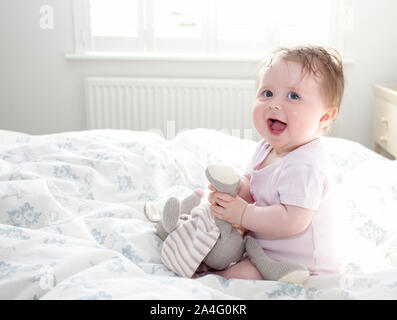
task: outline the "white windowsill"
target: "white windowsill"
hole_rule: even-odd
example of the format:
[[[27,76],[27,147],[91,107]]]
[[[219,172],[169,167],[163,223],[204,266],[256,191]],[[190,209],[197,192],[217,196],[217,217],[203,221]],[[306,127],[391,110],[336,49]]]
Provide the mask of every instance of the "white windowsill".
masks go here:
[[[78,53],[68,53],[64,55],[66,60],[77,61],[149,61],[182,62],[230,62],[253,63],[258,63],[262,58],[257,56],[221,55],[205,55],[183,54],[152,54],[146,53],[139,54],[99,53],[86,53],[82,54]],[[354,64],[355,62],[353,58],[343,58],[343,64]]]
[[[106,61],[169,61],[196,62],[258,62],[260,58],[252,56],[250,57],[246,56],[242,56],[206,55],[184,54],[164,54],[142,53],[133,54],[133,53],[126,54],[112,53],[94,53],[78,54],[73,53],[69,54],[65,54],[65,59],[70,60],[83,60]]]

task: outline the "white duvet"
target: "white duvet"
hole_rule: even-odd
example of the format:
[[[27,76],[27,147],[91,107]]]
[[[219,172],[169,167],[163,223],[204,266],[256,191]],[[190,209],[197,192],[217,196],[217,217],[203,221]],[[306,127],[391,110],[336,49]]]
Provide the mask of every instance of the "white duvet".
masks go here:
[[[144,201],[153,201],[160,209],[169,196],[183,197],[198,187],[206,189],[208,184],[203,171],[209,162],[218,161],[229,163],[242,172],[256,146],[254,142],[235,138],[213,130],[198,129],[187,131],[168,141],[153,133],[115,130],[100,130],[33,136],[15,132],[0,131],[0,299],[278,299],[397,299],[397,164],[378,155],[358,144],[344,139],[325,138],[336,167],[335,175],[340,196],[340,254],[343,260],[342,273],[337,275],[311,277],[303,286],[267,281],[229,280],[213,275],[191,280],[178,277],[161,264],[159,255],[162,242],[155,234],[153,224],[147,220],[143,212]]]

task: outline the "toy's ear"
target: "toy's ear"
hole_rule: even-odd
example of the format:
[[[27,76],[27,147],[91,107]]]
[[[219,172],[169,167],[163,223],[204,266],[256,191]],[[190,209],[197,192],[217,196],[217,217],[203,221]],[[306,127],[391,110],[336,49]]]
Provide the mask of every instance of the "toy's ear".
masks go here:
[[[327,128],[333,121],[337,115],[338,113],[338,108],[335,106],[330,106],[332,107],[328,107],[324,112],[321,118],[320,117],[319,128],[322,129]]]
[[[144,212],[148,220],[152,222],[159,222],[161,219],[160,213],[158,209],[154,203],[149,201],[146,201],[144,205]]]

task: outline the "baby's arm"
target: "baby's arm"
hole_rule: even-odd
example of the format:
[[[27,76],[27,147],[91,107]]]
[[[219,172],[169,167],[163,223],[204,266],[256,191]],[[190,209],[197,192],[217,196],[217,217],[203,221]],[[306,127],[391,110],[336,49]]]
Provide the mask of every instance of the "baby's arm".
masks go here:
[[[242,226],[251,231],[259,233],[265,237],[274,238],[283,238],[299,234],[307,228],[311,222],[315,211],[300,207],[291,205],[274,205],[263,207],[258,207],[251,204],[248,204],[242,216]]]
[[[309,226],[315,211],[301,207],[290,205],[285,205],[281,204],[262,207],[255,206],[254,204],[249,204],[239,196],[233,197],[227,194],[218,192],[214,194],[215,205],[210,206],[211,212],[217,217],[233,224],[238,224],[248,230],[259,233],[264,237],[275,238],[281,238],[296,235],[302,232]]]
[[[250,177],[249,173],[245,173],[240,179],[240,184],[239,189],[237,194],[246,201],[248,202],[246,203],[253,203],[255,202],[251,195],[250,190]]]

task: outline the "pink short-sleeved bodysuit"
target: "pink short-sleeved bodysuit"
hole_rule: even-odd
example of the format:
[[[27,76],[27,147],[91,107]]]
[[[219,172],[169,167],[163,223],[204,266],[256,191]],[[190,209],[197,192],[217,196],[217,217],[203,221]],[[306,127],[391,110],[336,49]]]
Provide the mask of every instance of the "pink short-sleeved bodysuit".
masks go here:
[[[270,152],[272,148],[268,143],[263,140],[259,143],[248,171],[251,177],[250,184],[250,191],[256,206],[267,206],[276,204],[293,205],[316,211],[310,224],[305,231],[298,235],[287,238],[277,239],[267,238],[258,233],[250,233],[256,238],[270,258],[280,261],[288,261],[298,263],[306,266],[312,275],[335,273],[339,272],[339,264],[337,259],[334,229],[335,211],[335,195],[333,191],[332,169],[322,139],[318,138],[292,151],[279,160],[259,170],[260,165]]]

